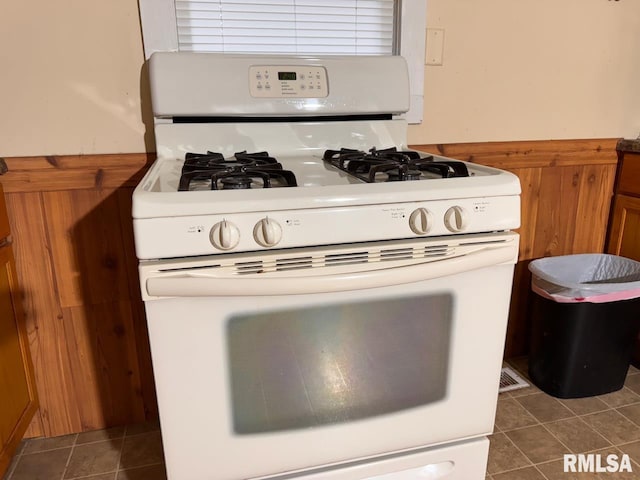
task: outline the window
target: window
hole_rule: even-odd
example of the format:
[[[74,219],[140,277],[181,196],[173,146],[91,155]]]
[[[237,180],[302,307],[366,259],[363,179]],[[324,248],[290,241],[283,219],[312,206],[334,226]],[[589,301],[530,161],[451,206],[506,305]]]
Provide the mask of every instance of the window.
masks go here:
[[[282,0],[140,0],[145,52],[147,59],[154,51],[192,51],[234,53],[287,54],[403,55],[408,61],[411,86],[411,111],[406,115],[409,122],[418,123],[422,120],[426,1],[410,0]]]
[[[196,51],[240,53],[329,54],[365,54],[393,55],[395,0],[338,0],[319,2],[312,0],[241,1],[237,0],[176,0],[176,16],[179,51]]]

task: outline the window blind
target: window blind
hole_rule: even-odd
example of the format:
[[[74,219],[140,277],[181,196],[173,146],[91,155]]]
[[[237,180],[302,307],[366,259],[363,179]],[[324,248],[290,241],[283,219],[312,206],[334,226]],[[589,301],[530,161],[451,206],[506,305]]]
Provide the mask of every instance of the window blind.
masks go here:
[[[312,0],[175,0],[177,22],[178,50],[185,51],[240,53],[389,55],[394,54],[394,33],[396,0],[328,0],[320,2]]]

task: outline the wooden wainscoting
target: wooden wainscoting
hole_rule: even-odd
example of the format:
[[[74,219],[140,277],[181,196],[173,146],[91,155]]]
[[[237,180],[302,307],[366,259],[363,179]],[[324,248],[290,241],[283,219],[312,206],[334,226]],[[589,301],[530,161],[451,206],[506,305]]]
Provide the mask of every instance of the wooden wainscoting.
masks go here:
[[[516,267],[505,353],[506,358],[523,355],[528,352],[530,277],[528,265],[531,260],[542,257],[582,253],[599,253],[604,251],[607,227],[617,163],[616,147],[617,139],[594,139],[590,140],[575,140],[499,142],[435,145],[412,145],[417,149],[510,171],[520,178],[522,188],[521,205],[521,228],[517,230],[521,234],[519,260]]]
[[[5,190],[14,240],[16,260],[41,407],[27,436],[54,436],[152,419],[157,413],[144,312],[140,298],[130,210],[132,191],[153,158],[152,154],[103,155],[8,158],[9,173],[0,178]],[[617,159],[615,149],[616,139],[597,140],[478,143],[472,144],[416,145],[419,149],[510,170],[519,176],[523,187],[520,262],[517,266],[506,351],[507,356],[523,354],[527,347],[527,309],[529,290],[528,261],[542,256],[603,251],[606,227]]]
[[[14,242],[15,255],[40,403],[40,408],[26,436],[53,436],[142,421],[156,415],[156,405],[143,305],[140,297],[131,218],[131,193],[154,156],[145,154],[6,158],[9,172],[0,178],[4,187]]]

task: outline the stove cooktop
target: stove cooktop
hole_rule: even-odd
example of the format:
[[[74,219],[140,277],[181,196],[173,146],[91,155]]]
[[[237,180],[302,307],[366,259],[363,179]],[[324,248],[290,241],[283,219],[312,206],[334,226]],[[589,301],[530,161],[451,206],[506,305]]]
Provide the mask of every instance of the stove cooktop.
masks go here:
[[[344,183],[344,171],[350,178],[350,183],[373,183],[407,181],[461,177],[469,177],[470,173],[465,163],[407,150],[399,150],[395,147],[380,149],[373,147],[366,152],[355,149],[326,150],[322,157],[323,163],[303,160],[286,170],[280,161],[265,151],[252,153],[238,152],[230,159],[217,152],[196,153],[190,152],[186,153],[178,184],[177,191],[212,190],[241,190],[298,186],[296,172],[303,178],[303,186],[309,186],[309,178],[314,177],[313,185],[320,180],[324,185]]]
[[[411,149],[406,146],[406,122],[399,120],[384,121],[322,122],[211,123],[197,124],[169,123],[155,125],[158,157],[134,192],[133,213],[136,219],[173,218],[217,214],[229,215],[244,212],[272,212],[288,210],[319,212],[323,209],[344,208],[356,209],[366,206],[395,209],[399,203],[480,198],[520,194],[517,177],[496,169]],[[374,157],[373,172],[375,183],[368,183],[372,172],[356,156]],[[340,147],[349,147],[347,159],[339,160]],[[389,159],[401,165],[390,168]],[[184,171],[189,175],[181,180]]]

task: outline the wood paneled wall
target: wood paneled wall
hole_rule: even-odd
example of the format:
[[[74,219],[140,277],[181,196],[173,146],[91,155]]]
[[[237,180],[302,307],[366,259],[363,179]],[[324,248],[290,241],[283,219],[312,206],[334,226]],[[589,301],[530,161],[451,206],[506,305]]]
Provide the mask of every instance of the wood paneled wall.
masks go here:
[[[523,355],[528,352],[530,286],[531,276],[527,267],[531,260],[542,257],[583,253],[599,253],[604,251],[608,219],[613,192],[617,160],[616,147],[617,139],[594,139],[590,140],[569,140],[514,142],[497,142],[439,145],[416,145],[415,148],[463,160],[511,171],[520,178],[522,190],[521,201],[521,217],[519,262],[516,267],[505,353],[506,358]]]
[[[0,179],[4,186],[14,240],[14,247],[38,392],[40,396],[40,408],[26,436],[53,436],[142,421],[157,414],[143,306],[140,297],[131,223],[131,193],[152,159],[144,154],[16,158],[5,159],[10,171]]]
[[[155,417],[157,413],[143,305],[140,298],[131,219],[131,193],[154,156],[144,154],[8,158],[9,173],[0,178],[6,193],[20,283],[41,408],[28,432],[29,436],[52,436],[141,421]],[[517,265],[506,353],[510,356],[526,353],[527,306],[529,289],[528,261],[543,256],[603,250],[607,219],[617,158],[615,151],[616,139],[597,140],[484,143],[415,146],[421,149],[513,171],[521,178],[522,190],[521,262]]]

